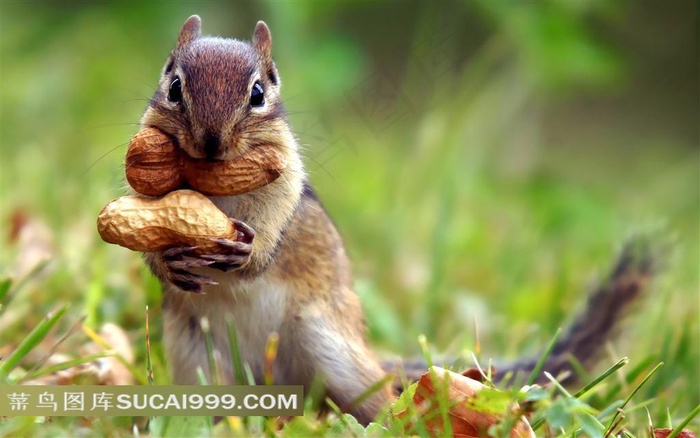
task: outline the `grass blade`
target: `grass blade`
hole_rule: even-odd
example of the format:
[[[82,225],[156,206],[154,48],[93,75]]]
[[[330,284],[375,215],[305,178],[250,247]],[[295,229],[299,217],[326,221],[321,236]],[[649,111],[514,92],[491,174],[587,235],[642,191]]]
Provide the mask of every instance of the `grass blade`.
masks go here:
[[[143,376],[131,363],[124,358],[124,356],[116,352],[113,356],[114,357],[131,372],[140,385],[147,385],[147,380]],[[112,346],[104,339],[97,333],[87,325],[83,324],[82,328],[84,333],[94,342],[101,347],[107,350],[113,350]]]
[[[485,384],[489,386],[494,387],[491,375],[492,371],[491,361],[489,359],[489,365],[486,373],[480,365],[477,357],[475,353],[471,352],[473,362],[483,379]]]
[[[0,297],[0,315],[2,315],[4,311],[12,300],[31,279],[37,275],[48,265],[51,260],[49,259],[43,259],[36,264],[26,275],[17,281],[15,281],[11,278],[3,279],[2,282]]]
[[[685,426],[690,423],[694,417],[700,413],[700,405],[697,405],[690,413],[685,419],[674,428],[667,438],[674,438],[679,435]]]
[[[438,411],[441,417],[444,429],[443,432],[446,436],[450,436],[452,433],[452,424],[449,419],[449,398],[447,397],[448,391],[448,379],[443,376],[440,378],[436,375],[436,371],[433,367],[433,362],[426,336],[422,334],[417,338],[424,357],[428,366],[431,380],[435,386],[435,398],[438,402]]]
[[[608,406],[601,410],[597,417],[597,418],[601,420],[611,415],[621,407],[623,403],[623,400],[615,400]]]
[[[557,389],[568,398],[573,398],[573,397],[550,373],[545,371],[544,374],[556,388]]]
[[[610,421],[605,431],[605,435],[610,434],[611,429],[615,423],[616,418],[628,403],[631,399],[648,380],[665,364],[661,362],[655,366],[644,378],[634,389],[628,396],[625,400],[620,408],[616,412],[616,413]]]
[[[357,407],[367,400],[376,393],[378,392],[388,384],[393,381],[395,377],[393,374],[389,373],[379,380],[370,386],[351,403],[351,408]]]
[[[105,281],[106,273],[103,250],[92,255],[95,259],[92,265],[93,270],[91,278],[87,286],[84,302],[84,311],[87,315],[86,325],[93,327],[98,327],[100,318],[99,313],[100,307],[103,302],[106,291]]]
[[[207,317],[201,317],[200,324],[201,328],[204,335],[205,345],[207,352],[210,371],[210,378],[211,384],[216,385],[221,384],[218,371],[217,362],[215,358],[213,340],[210,327],[209,321]]]
[[[246,383],[244,368],[240,352],[237,333],[233,320],[229,319],[227,322],[228,328],[228,334],[230,346],[231,360],[233,366],[235,382],[238,385],[245,385]]]
[[[265,348],[264,367],[264,381],[265,385],[274,385],[274,380],[273,365],[277,355],[279,343],[279,336],[277,332],[271,332],[268,337]]]
[[[433,365],[432,356],[429,349],[426,336],[423,334],[418,335],[418,342],[422,352],[423,356],[426,361],[427,367],[429,370]]]
[[[621,381],[613,385],[606,393],[604,398],[609,399],[615,397],[617,393],[627,388],[627,384],[629,384],[636,380],[648,367],[658,359],[654,356],[648,356],[632,368],[625,376],[621,377]]]
[[[574,398],[580,398],[589,391],[616,371],[629,363],[629,359],[626,357],[624,357],[611,367],[604,372],[573,395]]]
[[[146,363],[147,373],[147,379],[149,385],[153,385],[153,371],[151,357],[150,329],[149,320],[149,307],[150,306],[146,305],[145,320],[145,331],[146,353],[146,357],[147,365]]]
[[[538,375],[544,366],[551,353],[560,337],[562,332],[562,328],[559,328],[553,337],[544,353],[542,355],[533,369],[525,384],[527,386],[531,386],[535,381]]]
[[[17,366],[22,359],[44,339],[51,329],[55,326],[58,321],[65,313],[69,307],[69,303],[64,303],[57,311],[48,314],[45,320],[41,322],[29,333],[12,353],[0,365],[0,381],[6,382],[10,372]]]
[[[3,302],[12,285],[12,279],[8,277],[7,277],[0,279],[0,305]]]
[[[24,377],[21,378],[18,383],[19,383],[26,379],[28,375],[30,375],[39,370],[50,358],[57,350],[60,345],[74,333],[79,330],[85,319],[85,315],[72,324],[70,328],[56,341],[52,347],[48,349],[43,358],[34,364],[32,368],[28,370]]]
[[[588,412],[582,411],[573,411],[571,413],[576,420],[576,421],[584,430],[589,436],[602,436],[601,434],[606,428],[593,415]],[[573,403],[583,403],[578,401],[548,372],[545,371],[544,374],[561,393]]]
[[[54,365],[29,373],[22,378],[21,381],[31,380],[51,374],[100,359],[114,355],[114,351],[105,351],[102,352],[70,360]]]

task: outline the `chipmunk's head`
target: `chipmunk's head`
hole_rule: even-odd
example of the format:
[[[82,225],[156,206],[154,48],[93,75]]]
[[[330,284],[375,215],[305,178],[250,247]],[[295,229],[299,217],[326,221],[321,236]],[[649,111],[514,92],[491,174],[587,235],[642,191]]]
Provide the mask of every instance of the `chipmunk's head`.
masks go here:
[[[279,92],[280,84],[278,73],[271,56],[271,34],[266,24],[261,21],[257,23],[251,42],[201,36],[201,19],[197,16],[192,16],[183,25],[175,48],[171,53],[163,69],[159,86],[142,120],[142,124],[156,127],[174,137],[184,151],[194,158],[204,158],[218,160],[230,160],[261,144],[278,144],[288,148],[287,140],[291,133],[288,128]]]

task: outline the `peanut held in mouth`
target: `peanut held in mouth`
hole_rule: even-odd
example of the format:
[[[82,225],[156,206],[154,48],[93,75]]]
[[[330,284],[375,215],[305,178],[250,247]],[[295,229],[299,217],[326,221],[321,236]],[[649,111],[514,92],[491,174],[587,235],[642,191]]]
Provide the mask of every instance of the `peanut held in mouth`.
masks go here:
[[[212,196],[231,196],[245,193],[267,185],[277,179],[287,166],[285,157],[278,149],[271,146],[263,145],[252,148],[232,160],[226,161],[216,161],[192,158],[182,151],[171,138],[155,127],[146,127],[139,131],[131,140],[125,163],[126,178],[131,187],[139,193],[151,196],[160,196],[188,185],[202,193]]]
[[[176,190],[160,198],[144,198],[136,196],[125,196],[114,200],[107,204],[100,213],[97,221],[98,231],[102,239],[106,242],[119,245],[135,251],[154,252],[181,246],[197,246],[196,252],[204,253],[215,253],[222,249],[212,238],[238,239],[238,231],[229,218],[202,194],[191,190]]]
[[[159,196],[180,188],[185,181],[182,171],[182,165],[183,155],[175,143],[166,135],[156,128],[146,128],[139,131],[132,139],[125,159],[126,179],[133,189],[144,195]]]

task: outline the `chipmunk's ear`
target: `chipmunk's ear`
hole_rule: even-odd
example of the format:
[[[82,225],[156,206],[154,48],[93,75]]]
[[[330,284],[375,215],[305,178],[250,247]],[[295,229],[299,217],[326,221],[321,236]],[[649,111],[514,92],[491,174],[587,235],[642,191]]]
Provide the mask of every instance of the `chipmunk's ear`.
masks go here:
[[[267,25],[262,21],[258,21],[255,28],[252,43],[253,47],[263,60],[264,67],[269,80],[275,85],[279,85],[279,77],[271,55],[271,48],[272,40],[270,31]]]
[[[179,47],[187,44],[199,37],[201,34],[201,18],[197,15],[191,15],[186,21],[183,25],[178,38],[177,47]]]
[[[262,21],[258,21],[255,28],[253,37],[252,41],[254,49],[267,61],[271,61],[271,46],[272,42],[271,35],[270,31],[267,25]]]

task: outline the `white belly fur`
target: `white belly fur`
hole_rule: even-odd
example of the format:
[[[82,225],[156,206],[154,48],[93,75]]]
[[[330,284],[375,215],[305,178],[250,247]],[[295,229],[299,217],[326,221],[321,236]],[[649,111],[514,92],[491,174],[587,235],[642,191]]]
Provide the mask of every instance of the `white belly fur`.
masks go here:
[[[289,292],[284,284],[267,281],[264,277],[248,282],[231,282],[227,275],[218,274],[215,278],[221,285],[206,287],[204,295],[188,294],[179,305],[164,309],[164,342],[169,353],[174,382],[178,384],[198,384],[196,368],[201,367],[209,377],[209,362],[204,339],[199,328],[194,333],[190,328],[190,318],[194,317],[198,324],[202,317],[207,317],[210,326],[215,348],[218,352],[217,365],[226,383],[232,383],[232,370],[227,321],[233,319],[238,336],[239,348],[243,361],[248,363],[257,381],[262,382],[265,347],[270,333],[275,332],[280,336],[278,356],[272,369],[276,383],[302,384],[306,373],[301,366],[304,361],[297,355],[301,353],[294,344],[294,333],[287,328]]]

